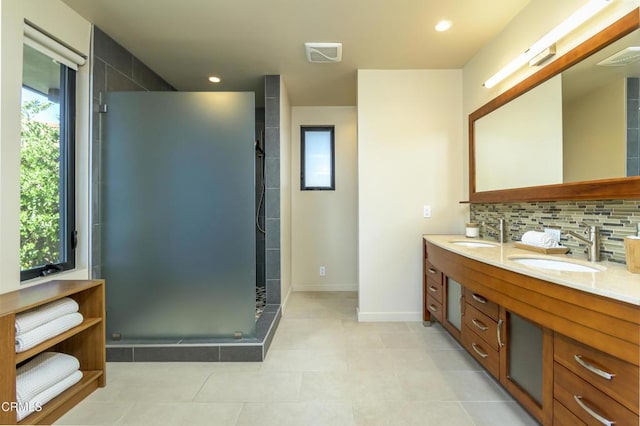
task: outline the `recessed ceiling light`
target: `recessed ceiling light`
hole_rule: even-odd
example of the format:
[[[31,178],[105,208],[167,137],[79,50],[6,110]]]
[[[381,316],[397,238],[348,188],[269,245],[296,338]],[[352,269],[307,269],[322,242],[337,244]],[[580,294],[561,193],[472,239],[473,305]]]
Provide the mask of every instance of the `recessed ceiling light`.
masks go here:
[[[435,27],[436,31],[441,32],[447,31],[447,30],[451,28],[452,24],[452,22],[448,20],[442,20],[438,22]]]
[[[215,76],[210,76],[208,79],[209,81],[213,83],[217,83],[221,82],[221,79],[219,77]]]

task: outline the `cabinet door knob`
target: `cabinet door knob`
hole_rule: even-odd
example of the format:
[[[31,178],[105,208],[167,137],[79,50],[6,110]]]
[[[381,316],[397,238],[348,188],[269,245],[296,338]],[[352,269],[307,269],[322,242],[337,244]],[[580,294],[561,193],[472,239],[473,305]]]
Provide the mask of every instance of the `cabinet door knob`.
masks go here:
[[[477,328],[482,331],[486,331],[490,328],[484,324],[480,321],[475,318],[473,318],[472,321],[473,325]]]
[[[504,346],[502,342],[501,336],[501,332],[503,323],[503,321],[501,318],[498,322],[496,331],[497,333],[497,338],[499,346],[499,347],[503,347]]]
[[[428,308],[430,311],[435,313],[436,311],[437,313],[437,308],[433,305],[429,305]]]
[[[436,274],[437,271],[435,269],[431,268],[429,268],[428,271],[430,274]]]
[[[488,354],[480,350],[476,344],[474,343],[472,343],[472,347],[475,352],[480,356],[483,358],[487,358],[488,356]]]
[[[429,288],[429,292],[430,291],[434,293],[438,293],[436,292],[438,291],[436,287],[432,286],[430,286]]]
[[[479,303],[485,304],[487,303],[487,299],[481,296],[474,293],[472,294],[472,298],[478,302]]]
[[[576,354],[573,359],[580,365],[591,372],[607,380],[612,380],[615,376],[615,374],[607,372],[595,366],[589,362],[583,359],[582,355]]]
[[[614,426],[615,422],[607,419],[595,411],[584,402],[582,396],[574,395],[574,399],[579,406],[591,416],[604,425],[609,426]]]

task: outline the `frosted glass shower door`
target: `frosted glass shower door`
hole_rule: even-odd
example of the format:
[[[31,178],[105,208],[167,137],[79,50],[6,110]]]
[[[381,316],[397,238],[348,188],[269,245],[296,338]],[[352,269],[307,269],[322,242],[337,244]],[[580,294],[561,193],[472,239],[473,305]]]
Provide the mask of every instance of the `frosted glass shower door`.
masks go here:
[[[237,330],[247,337],[255,336],[255,305],[254,152],[254,93],[202,92],[114,92],[106,94],[107,113],[102,115],[101,219],[102,223],[102,274],[107,284],[107,337],[120,334],[123,340],[231,337]]]

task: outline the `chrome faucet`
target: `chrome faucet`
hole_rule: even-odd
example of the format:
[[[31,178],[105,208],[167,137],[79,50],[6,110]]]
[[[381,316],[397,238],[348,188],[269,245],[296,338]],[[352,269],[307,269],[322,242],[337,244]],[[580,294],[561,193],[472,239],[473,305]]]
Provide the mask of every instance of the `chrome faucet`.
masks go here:
[[[507,235],[506,222],[504,218],[499,218],[498,222],[497,227],[488,223],[483,221],[482,224],[485,228],[488,228],[492,230],[498,234],[498,239],[500,243],[504,243],[507,237]]]
[[[587,249],[588,257],[589,261],[596,262],[600,261],[600,237],[599,233],[600,227],[596,225],[592,225],[581,223],[581,225],[586,227],[584,234],[589,236],[589,238],[584,237],[572,231],[567,231],[567,234],[573,237],[587,245]]]

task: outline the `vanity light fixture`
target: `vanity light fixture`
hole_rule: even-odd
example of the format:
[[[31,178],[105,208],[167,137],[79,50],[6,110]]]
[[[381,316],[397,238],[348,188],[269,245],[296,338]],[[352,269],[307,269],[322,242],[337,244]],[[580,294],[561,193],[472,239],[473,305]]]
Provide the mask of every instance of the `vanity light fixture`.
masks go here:
[[[452,22],[448,20],[442,20],[438,22],[435,27],[435,30],[439,32],[443,32],[446,31],[451,28],[452,24]]]
[[[211,76],[207,79],[211,82],[214,83],[220,83],[221,81],[221,79],[219,77],[215,76]]]
[[[561,39],[613,2],[613,0],[590,0],[590,1],[557,26],[515,59],[508,64],[489,79],[483,85],[487,88],[491,88],[512,74],[530,61],[546,49]]]

